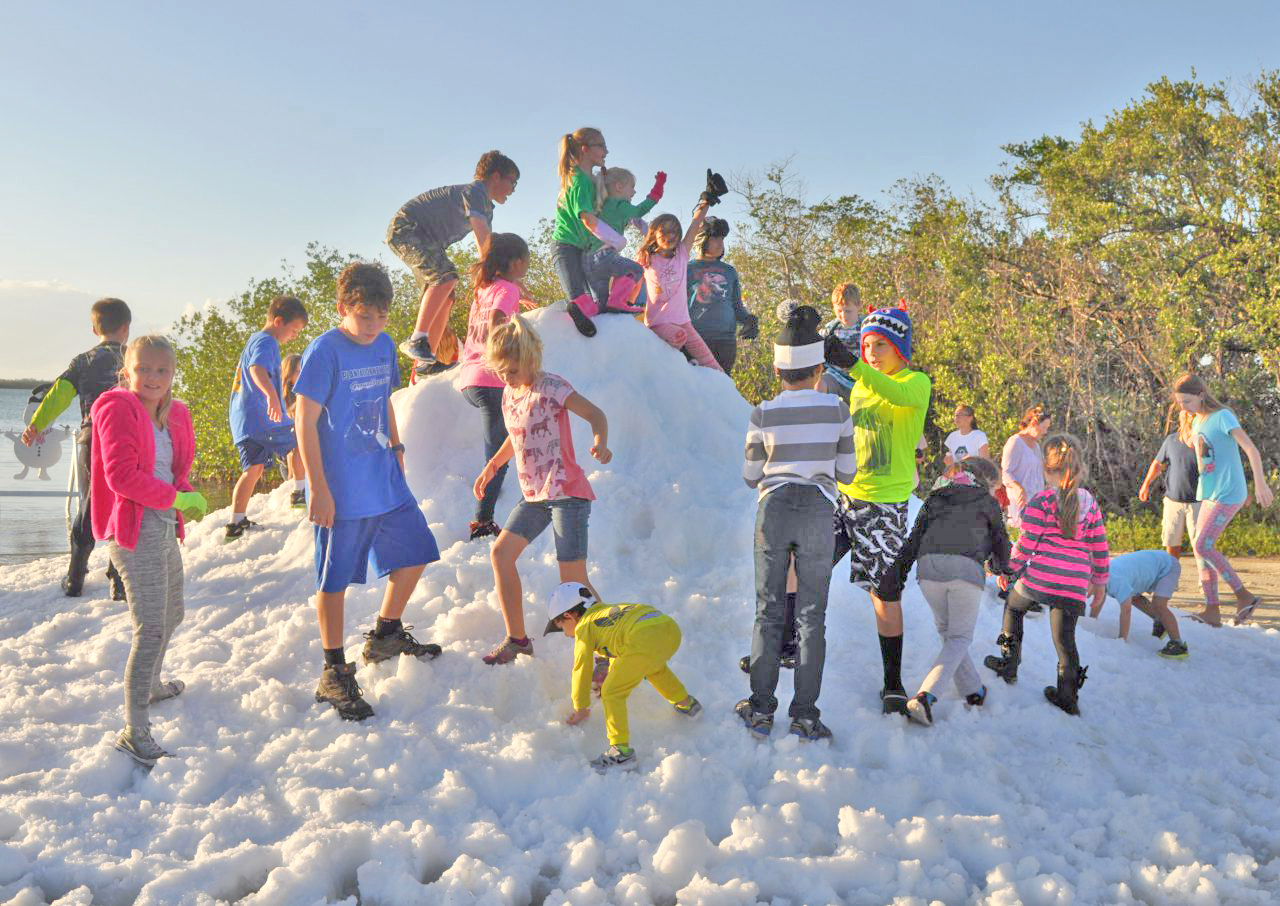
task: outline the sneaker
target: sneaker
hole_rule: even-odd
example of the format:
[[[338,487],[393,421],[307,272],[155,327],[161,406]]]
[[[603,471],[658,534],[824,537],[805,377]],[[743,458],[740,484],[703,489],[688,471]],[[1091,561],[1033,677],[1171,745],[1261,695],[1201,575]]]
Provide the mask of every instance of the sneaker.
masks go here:
[[[739,662],[739,666],[742,672],[748,674],[750,673],[750,656],[748,655],[742,657]]]
[[[779,664],[780,668],[789,669],[795,669],[797,661],[797,654],[794,649],[790,649],[784,648],[779,660]],[[739,662],[739,666],[742,672],[748,674],[750,673],[750,655],[742,657]]]
[[[491,665],[497,665],[510,663],[515,660],[518,655],[533,656],[533,647],[531,638],[520,642],[508,636],[503,642],[496,646],[487,654],[483,658],[484,663]]]
[[[315,693],[316,702],[328,702],[335,708],[342,719],[358,721],[363,720],[373,715],[373,708],[362,698],[362,691],[355,678],[355,664],[345,663],[341,665],[326,665]]]
[[[365,632],[363,636],[366,640],[362,655],[366,663],[376,663],[406,654],[412,657],[426,657],[433,660],[442,653],[441,646],[431,643],[420,643],[408,632],[413,626],[403,626],[401,629],[379,638],[374,631]]]
[[[424,335],[406,340],[399,344],[399,350],[407,357],[416,361],[426,363],[434,363],[436,360],[431,350],[428,337]]]
[[[599,695],[603,685],[609,674],[611,660],[607,656],[595,655],[593,670],[591,687],[593,693]]]
[[[741,701],[734,708],[735,712],[742,720],[744,724],[753,736],[762,739],[768,738],[771,733],[774,719],[772,714],[754,710],[749,698]]]
[[[171,680],[160,683],[152,689],[149,700],[150,705],[177,697],[185,690],[185,683],[180,680]]]
[[[224,543],[234,541],[239,539],[248,532],[258,527],[257,523],[250,521],[246,516],[238,522],[234,523],[228,523],[225,527]]]
[[[928,692],[921,692],[907,703],[906,712],[909,719],[925,726],[931,726],[932,722],[931,705],[936,702],[936,697]]]
[[[414,369],[416,375],[420,378],[425,378],[451,369],[457,366],[458,362],[446,363],[441,363],[434,360],[430,362],[422,362],[416,365]]]
[[[306,491],[298,489],[291,492],[290,499],[290,504],[293,509],[305,509],[307,506]]]
[[[832,738],[832,731],[817,718],[794,718],[790,725],[790,734],[811,741],[828,740]]]
[[[1186,660],[1189,656],[1189,651],[1185,642],[1170,639],[1166,646],[1157,653],[1159,656],[1170,659]]]
[[[115,742],[114,748],[126,754],[136,763],[145,767],[152,767],[162,757],[172,755],[153,740],[149,726],[137,727],[126,726]]]
[[[599,773],[603,774],[608,771],[618,769],[626,771],[635,770],[638,766],[635,750],[628,746],[611,745],[604,753],[590,762],[591,767]]]
[[[896,713],[908,715],[908,697],[904,689],[882,689],[880,693],[880,699],[882,703],[882,714]]]
[[[673,704],[673,708],[677,713],[690,718],[695,717],[702,712],[702,707],[696,698],[690,695],[686,697],[683,701]]]
[[[469,540],[473,541],[486,537],[499,535],[501,531],[501,527],[495,522],[491,520],[486,522],[477,521],[473,521],[469,523],[470,533]]]
[[[1152,627],[1152,636],[1158,639],[1163,637],[1166,633],[1165,627],[1163,625],[1159,620],[1154,620]]]
[[[966,707],[979,707],[983,705],[988,692],[987,687],[983,685],[979,692],[968,694],[965,698]]]

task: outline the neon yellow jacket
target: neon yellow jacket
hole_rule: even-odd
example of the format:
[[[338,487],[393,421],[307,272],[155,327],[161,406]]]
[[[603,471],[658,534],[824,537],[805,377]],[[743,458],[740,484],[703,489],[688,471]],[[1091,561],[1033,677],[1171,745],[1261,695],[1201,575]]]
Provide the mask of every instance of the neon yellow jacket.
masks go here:
[[[648,605],[632,603],[599,603],[585,611],[575,630],[574,660],[571,683],[571,696],[573,707],[579,710],[589,708],[594,652],[599,652],[613,658],[623,657],[632,653],[647,653],[643,635],[635,632],[637,625],[653,620],[671,621],[671,617]]]

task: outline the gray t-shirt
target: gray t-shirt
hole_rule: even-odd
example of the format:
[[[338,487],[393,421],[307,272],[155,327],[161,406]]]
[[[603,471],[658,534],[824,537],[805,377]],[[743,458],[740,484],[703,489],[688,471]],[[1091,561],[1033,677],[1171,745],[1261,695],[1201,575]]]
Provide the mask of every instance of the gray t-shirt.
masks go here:
[[[1027,444],[1019,434],[1014,434],[1004,445],[1001,464],[1003,480],[1006,486],[1012,483],[1020,484],[1025,493],[1024,499],[1016,502],[1010,494],[1009,521],[1016,526],[1021,524],[1021,508],[1045,487],[1043,450],[1038,442]]]
[[[152,424],[155,450],[155,463],[153,469],[153,477],[168,484],[174,483],[174,474],[173,465],[174,455],[171,435],[167,428],[163,430]],[[149,513],[154,513],[166,522],[176,524],[177,520],[173,508],[165,510],[146,510],[144,514]]]
[[[1195,502],[1199,475],[1195,452],[1192,448],[1181,441],[1177,433],[1172,433],[1167,436],[1155,457],[1157,462],[1164,463],[1167,467],[1164,477],[1165,483],[1165,496],[1171,500],[1186,503]]]
[[[396,216],[410,222],[423,238],[446,247],[465,238],[472,228],[469,222],[470,217],[481,217],[492,226],[493,206],[482,180],[471,183],[440,187],[427,191],[405,203]]]

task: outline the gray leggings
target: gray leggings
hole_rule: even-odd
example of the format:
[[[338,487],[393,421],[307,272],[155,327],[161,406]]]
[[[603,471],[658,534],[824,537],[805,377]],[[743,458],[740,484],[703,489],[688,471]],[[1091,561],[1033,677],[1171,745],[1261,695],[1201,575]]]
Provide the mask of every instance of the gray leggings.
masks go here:
[[[937,686],[953,678],[957,690],[964,696],[979,692],[983,685],[969,655],[970,646],[984,588],[964,580],[934,581],[920,578],[919,585],[934,614],[936,627],[943,644],[919,691],[932,693]]]
[[[143,515],[137,545],[133,551],[125,549],[112,540],[109,546],[110,560],[122,577],[126,590],[134,628],[132,644],[125,672],[125,711],[127,724],[132,727],[147,727],[151,694],[159,687],[162,661],[171,635],[184,616],[183,589],[183,567],[174,525],[166,522],[154,510],[146,510]]]

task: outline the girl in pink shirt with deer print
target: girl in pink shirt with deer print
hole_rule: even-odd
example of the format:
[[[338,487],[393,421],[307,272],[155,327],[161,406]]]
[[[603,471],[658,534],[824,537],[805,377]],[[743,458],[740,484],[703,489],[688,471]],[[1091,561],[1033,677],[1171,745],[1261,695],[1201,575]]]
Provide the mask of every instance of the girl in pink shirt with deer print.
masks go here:
[[[487,359],[490,369],[507,383],[502,395],[502,411],[508,437],[486,465],[472,488],[477,500],[482,498],[491,479],[514,458],[523,499],[513,509],[491,550],[496,586],[506,626],[506,638],[484,657],[486,664],[507,664],[520,655],[533,656],[533,646],[525,631],[522,586],[515,563],[522,551],[550,525],[553,530],[561,582],[575,582],[589,586],[586,568],[588,518],[594,495],[585,475],[575,459],[569,421],[570,412],[588,421],[593,433],[592,455],[603,465],[612,459],[607,444],[608,426],[605,414],[558,375],[542,371],[542,343],[536,332],[521,316],[517,315],[491,329],[487,345]]]

